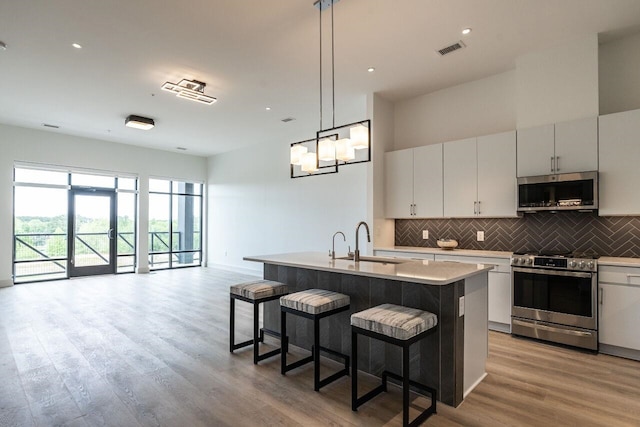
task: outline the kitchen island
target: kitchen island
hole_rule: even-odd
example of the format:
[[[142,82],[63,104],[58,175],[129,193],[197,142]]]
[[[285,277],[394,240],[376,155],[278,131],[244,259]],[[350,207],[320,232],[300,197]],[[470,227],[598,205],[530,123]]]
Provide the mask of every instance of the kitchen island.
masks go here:
[[[346,354],[351,352],[349,314],[385,303],[391,303],[430,311],[438,316],[438,327],[427,338],[414,345],[411,350],[411,378],[437,389],[439,401],[452,406],[458,406],[469,392],[484,378],[488,336],[487,325],[487,274],[493,265],[374,257],[364,257],[358,262],[348,259],[332,259],[325,254],[312,252],[244,257],[245,260],[264,263],[264,278],[287,283],[290,293],[313,288],[327,289],[349,295],[351,299],[350,311],[326,318],[321,325],[321,339],[322,345]],[[384,369],[401,373],[401,349],[366,337],[369,342],[358,353],[358,365],[361,370],[379,376]],[[291,344],[307,349],[311,348],[312,322],[289,315],[287,329]],[[280,312],[278,300],[264,304],[264,326],[279,331]]]

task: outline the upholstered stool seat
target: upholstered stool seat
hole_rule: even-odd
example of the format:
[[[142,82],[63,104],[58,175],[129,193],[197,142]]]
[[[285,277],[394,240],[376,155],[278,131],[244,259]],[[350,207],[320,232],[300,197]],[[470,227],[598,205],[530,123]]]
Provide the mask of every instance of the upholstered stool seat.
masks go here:
[[[322,387],[345,375],[349,375],[349,356],[327,348],[320,346],[320,319],[335,314],[348,310],[350,306],[350,296],[331,291],[318,289],[310,289],[286,295],[280,298],[281,314],[281,333],[284,337],[281,341],[281,373],[284,375],[289,371],[310,362],[314,361],[314,390],[318,391]],[[310,356],[287,365],[287,352],[288,338],[286,334],[286,313],[288,313],[307,318],[313,320],[314,327],[313,332],[313,343]],[[344,369],[320,380],[320,351],[336,356],[344,360]]]
[[[357,412],[357,408],[380,393],[387,390],[387,376],[402,382],[403,396],[403,426],[415,426],[423,422],[432,414],[436,412],[436,390],[423,384],[409,380],[409,349],[410,345],[426,337],[429,332],[437,326],[437,315],[426,311],[392,304],[383,304],[351,315],[352,336],[352,410]],[[402,364],[402,376],[386,371],[382,372],[382,384],[363,396],[358,398],[357,383],[357,334],[363,335],[402,347],[403,351]],[[409,397],[410,385],[429,394],[431,398],[431,405],[409,424]]]
[[[254,365],[260,361],[281,353],[280,348],[268,352],[264,354],[259,354],[259,343],[264,341],[264,333],[280,338],[280,333],[263,328],[259,328],[259,305],[264,302],[275,300],[288,293],[287,284],[269,280],[256,280],[230,286],[230,352],[250,345],[254,345]],[[253,304],[254,314],[254,324],[253,339],[241,343],[235,344],[235,301],[236,299]]]

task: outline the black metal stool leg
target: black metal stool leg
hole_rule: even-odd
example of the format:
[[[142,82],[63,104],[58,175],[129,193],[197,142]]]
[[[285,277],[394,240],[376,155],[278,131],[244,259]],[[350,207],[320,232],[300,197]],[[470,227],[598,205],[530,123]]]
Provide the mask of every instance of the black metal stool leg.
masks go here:
[[[402,384],[403,404],[403,426],[409,426],[409,404],[410,380],[409,376],[410,372],[409,359],[409,346],[404,345],[402,350],[403,354],[402,370],[403,374]]]
[[[351,356],[352,370],[352,411],[357,411],[357,401],[358,397],[357,390],[357,378],[358,374],[357,367],[358,354],[357,349],[357,333],[352,330],[352,352]]]
[[[230,352],[233,353],[234,349],[234,340],[235,316],[235,299],[232,297],[230,297]]]
[[[280,329],[281,339],[281,373],[283,376],[286,372],[286,366],[287,364],[286,359],[288,347],[288,337],[286,331],[286,312],[281,310],[281,325]]]
[[[316,317],[313,322],[314,332],[314,345],[313,349],[314,367],[314,390],[319,392],[320,386],[320,331],[319,324],[320,320]]]
[[[254,318],[253,320],[254,326],[253,324],[254,329],[253,334],[253,346],[254,360],[254,364],[258,364],[259,358],[259,345],[260,341],[259,336],[259,303],[254,302],[253,307],[253,314]]]

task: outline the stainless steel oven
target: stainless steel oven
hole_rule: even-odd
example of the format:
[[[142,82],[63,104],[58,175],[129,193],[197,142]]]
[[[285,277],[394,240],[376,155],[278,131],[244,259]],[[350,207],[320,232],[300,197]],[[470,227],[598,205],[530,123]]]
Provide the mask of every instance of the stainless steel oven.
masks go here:
[[[598,349],[597,262],[594,258],[579,258],[572,254],[556,254],[552,255],[538,254],[514,254],[512,261],[513,282],[512,329],[513,334],[535,338],[594,350]]]

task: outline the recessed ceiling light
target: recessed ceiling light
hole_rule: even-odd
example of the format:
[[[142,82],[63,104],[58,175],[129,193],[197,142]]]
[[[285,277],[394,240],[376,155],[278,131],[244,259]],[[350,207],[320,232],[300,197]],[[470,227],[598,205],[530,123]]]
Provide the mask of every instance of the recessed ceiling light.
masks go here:
[[[265,109],[266,111],[270,111],[271,109],[271,107],[266,107]]]
[[[371,73],[375,71],[375,68],[374,67],[370,67],[366,70],[370,73]]]
[[[125,122],[125,126],[137,129],[146,130],[152,129],[156,125],[153,119],[135,115],[131,115],[126,118]]]
[[[81,45],[77,43],[73,43],[72,46],[77,49],[81,49],[82,47]]]
[[[462,30],[462,34],[465,35],[469,34],[472,30],[471,28],[466,28]]]

